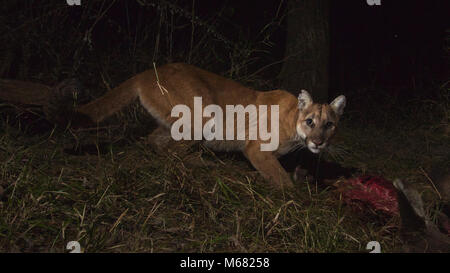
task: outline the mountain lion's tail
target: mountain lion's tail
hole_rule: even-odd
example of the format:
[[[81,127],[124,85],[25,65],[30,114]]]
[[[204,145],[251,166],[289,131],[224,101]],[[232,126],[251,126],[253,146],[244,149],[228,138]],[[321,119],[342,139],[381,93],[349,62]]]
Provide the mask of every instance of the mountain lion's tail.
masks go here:
[[[120,109],[134,101],[138,95],[138,88],[136,84],[136,79],[134,77],[124,82],[117,87],[109,91],[101,97],[87,104],[79,106],[75,111],[89,117],[92,122],[98,122],[120,110]],[[75,119],[74,122],[78,122]]]

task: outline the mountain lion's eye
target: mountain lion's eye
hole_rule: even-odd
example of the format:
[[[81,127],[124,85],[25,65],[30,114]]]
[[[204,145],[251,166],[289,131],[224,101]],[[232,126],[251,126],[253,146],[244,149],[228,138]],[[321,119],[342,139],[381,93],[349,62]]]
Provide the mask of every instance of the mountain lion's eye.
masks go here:
[[[327,122],[325,126],[327,127],[325,128],[331,128],[333,126],[333,122]]]
[[[307,119],[306,120],[306,124],[312,128],[314,127],[313,120],[309,118]]]

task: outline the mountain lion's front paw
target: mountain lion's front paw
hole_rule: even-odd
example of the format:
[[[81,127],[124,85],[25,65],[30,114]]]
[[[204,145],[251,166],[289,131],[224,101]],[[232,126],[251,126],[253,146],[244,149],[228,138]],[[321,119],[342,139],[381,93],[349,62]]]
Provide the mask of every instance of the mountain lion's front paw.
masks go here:
[[[307,170],[302,168],[299,166],[297,166],[294,171],[292,177],[293,175],[293,178],[294,182],[299,183],[310,181],[314,180],[313,179],[313,176],[309,175]]]

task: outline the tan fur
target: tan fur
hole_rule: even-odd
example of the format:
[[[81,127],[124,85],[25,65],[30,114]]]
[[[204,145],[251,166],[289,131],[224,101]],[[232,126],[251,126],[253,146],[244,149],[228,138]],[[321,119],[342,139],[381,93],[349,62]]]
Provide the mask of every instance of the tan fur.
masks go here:
[[[280,187],[289,187],[293,185],[289,176],[280,164],[277,158],[295,148],[305,144],[312,140],[322,140],[326,146],[328,140],[334,133],[339,117],[334,108],[327,104],[322,105],[313,103],[306,91],[301,92],[306,99],[300,108],[299,100],[292,94],[282,90],[276,90],[264,92],[257,91],[247,88],[236,82],[187,64],[176,63],[165,65],[154,70],[148,70],[137,75],[126,81],[100,98],[78,108],[79,112],[90,117],[95,122],[99,122],[139,97],[141,103],[156,120],[168,131],[172,123],[179,118],[171,117],[172,106],[183,104],[193,109],[194,96],[201,96],[203,107],[210,104],[215,104],[225,109],[226,105],[272,105],[279,105],[279,149],[272,152],[262,152],[260,148],[261,140],[229,141],[205,141],[208,146],[215,150],[241,150],[257,170],[268,180]],[[306,118],[312,118],[317,126],[313,128],[308,127],[305,123]],[[324,125],[331,120],[335,125],[330,129],[325,130]],[[267,115],[270,119],[270,107]],[[268,121],[269,126],[272,121]]]

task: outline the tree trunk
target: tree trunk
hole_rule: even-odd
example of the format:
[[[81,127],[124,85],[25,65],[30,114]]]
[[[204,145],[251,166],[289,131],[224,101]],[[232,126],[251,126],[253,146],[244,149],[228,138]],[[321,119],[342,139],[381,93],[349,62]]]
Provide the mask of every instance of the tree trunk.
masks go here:
[[[320,101],[325,102],[328,98],[329,76],[329,0],[288,0],[288,6],[286,51],[285,56],[286,58],[279,76],[282,82],[281,87],[297,95],[301,89],[305,89],[311,93],[315,101]]]

